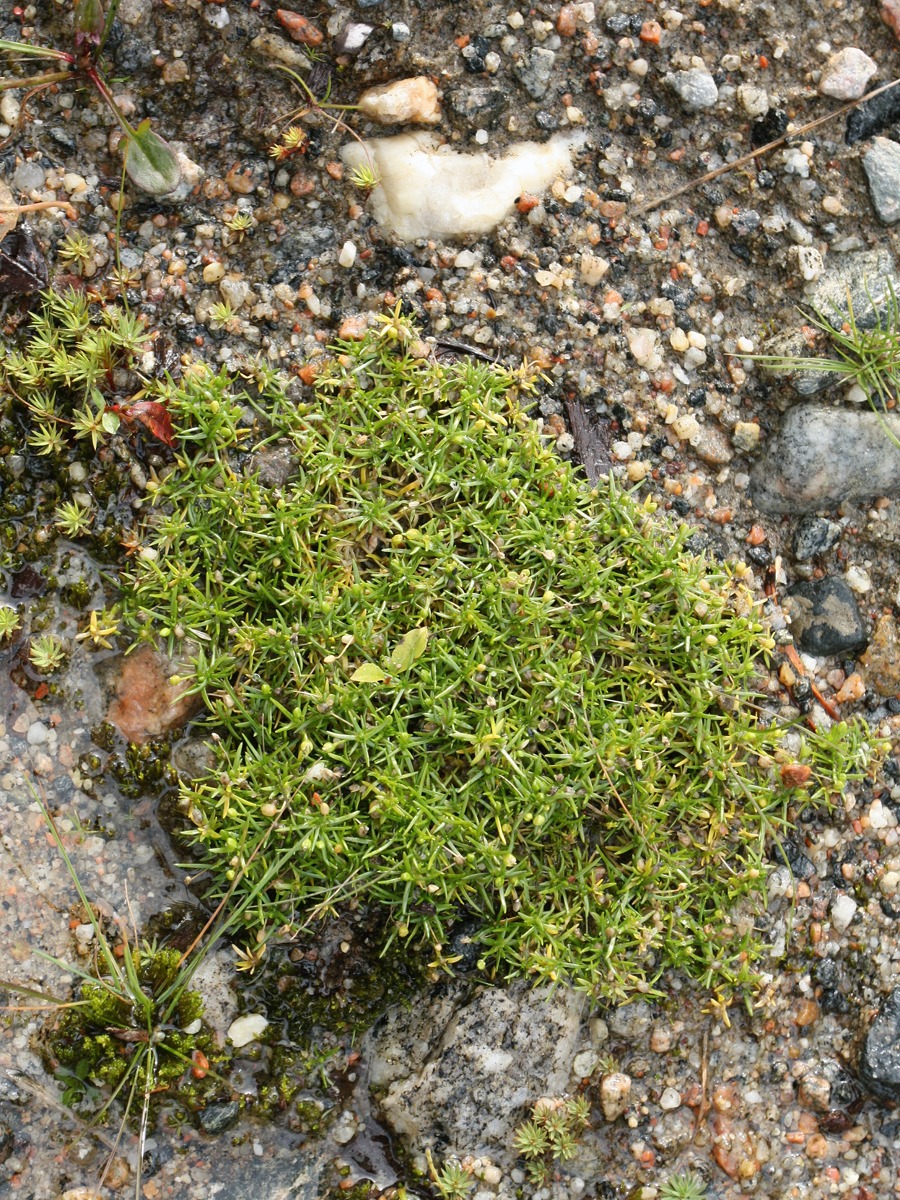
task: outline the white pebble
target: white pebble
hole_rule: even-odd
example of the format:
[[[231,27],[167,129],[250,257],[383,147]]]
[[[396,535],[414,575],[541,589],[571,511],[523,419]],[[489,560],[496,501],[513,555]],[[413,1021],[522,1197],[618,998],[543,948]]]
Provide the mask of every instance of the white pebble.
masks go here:
[[[666,1087],[662,1093],[659,1100],[660,1108],[664,1111],[673,1111],[681,1106],[681,1095],[674,1087]]]
[[[227,1032],[227,1036],[235,1047],[241,1047],[259,1038],[269,1024],[268,1020],[261,1014],[246,1014],[233,1021]]]
[[[26,740],[30,746],[45,744],[49,738],[49,731],[46,725],[41,722],[35,722],[30,726],[26,735]]]
[[[854,591],[860,594],[865,594],[871,589],[872,583],[868,574],[863,568],[856,566],[851,566],[845,573],[845,580],[848,586]]]
[[[344,268],[349,268],[354,264],[357,254],[357,249],[355,244],[349,240],[344,242],[339,255],[338,261],[340,266]]]
[[[852,921],[858,906],[855,900],[849,896],[843,894],[836,897],[831,906],[831,919],[832,925],[836,932],[842,932],[846,930]]]

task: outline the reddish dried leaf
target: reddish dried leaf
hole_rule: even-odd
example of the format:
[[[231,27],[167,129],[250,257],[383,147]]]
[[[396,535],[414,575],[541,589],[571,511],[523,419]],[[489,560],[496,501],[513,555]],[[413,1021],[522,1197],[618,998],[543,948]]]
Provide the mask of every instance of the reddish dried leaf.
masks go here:
[[[175,447],[176,441],[169,414],[165,405],[155,401],[140,401],[127,407],[113,406],[114,411],[128,424],[138,421],[148,429],[150,433],[170,447]]]

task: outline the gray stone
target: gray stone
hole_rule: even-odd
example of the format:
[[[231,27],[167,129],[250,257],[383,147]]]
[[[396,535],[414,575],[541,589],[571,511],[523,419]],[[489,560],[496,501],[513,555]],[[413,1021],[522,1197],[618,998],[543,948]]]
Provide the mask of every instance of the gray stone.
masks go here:
[[[441,1154],[487,1154],[499,1165],[511,1166],[516,1158],[511,1139],[526,1107],[544,1095],[560,1095],[569,1088],[571,1063],[577,1048],[581,1023],[589,1007],[585,996],[565,987],[536,989],[524,982],[504,988],[471,988],[459,982],[425,995],[409,1008],[393,1007],[365,1039],[362,1056],[370,1062],[369,1086],[376,1098],[381,1121],[418,1153],[439,1146]]]
[[[900,220],[900,144],[888,138],[882,137],[875,137],[871,148],[864,155],[862,161],[868,182],[872,203],[879,218],[884,224],[892,224]]]
[[[795,532],[792,545],[795,561],[806,562],[819,555],[826,553],[836,544],[841,534],[841,525],[821,517],[809,517],[800,522]]]
[[[458,115],[470,120],[477,118],[480,127],[490,127],[499,119],[506,107],[508,100],[508,94],[501,88],[484,85],[456,88],[448,98],[450,108]]]
[[[844,256],[829,256],[828,268],[815,282],[804,303],[805,311],[817,311],[830,318],[833,313],[835,323],[840,324],[848,317],[851,304],[855,322],[863,329],[871,328],[886,316],[891,299],[890,286],[896,294],[900,293],[900,280],[893,255],[888,247]],[[760,353],[779,356],[810,357],[810,349],[800,322],[795,326],[766,340],[761,346]],[[800,395],[810,395],[835,385],[841,378],[836,374],[817,371],[801,370],[779,373]]]
[[[548,89],[556,55],[554,51],[541,47],[536,47],[530,50],[526,58],[515,67],[514,73],[532,98],[539,99],[545,95]]]
[[[854,595],[843,579],[831,576],[820,580],[803,581],[791,588],[784,602],[784,608],[791,620],[791,631],[797,644],[803,652],[818,656],[854,656],[866,647],[867,638]]]
[[[805,513],[831,509],[844,502],[896,494],[900,489],[900,447],[890,438],[888,430],[900,439],[900,417],[880,415],[870,411],[840,409],[818,404],[799,405],[789,411],[778,434],[767,442],[764,452],[751,473],[751,499],[761,511],[771,513]]]
[[[684,109],[689,112],[712,108],[718,102],[718,90],[712,75],[704,69],[694,68],[689,70],[675,72],[666,76],[665,80],[678,96]]]
[[[865,1039],[858,1066],[858,1075],[861,1083],[872,1094],[882,1100],[900,1101],[900,988],[895,988],[882,1005]]]
[[[653,1020],[653,1013],[651,1008],[647,1003],[640,1001],[634,1001],[611,1010],[607,1015],[607,1021],[610,1033],[614,1036],[626,1039],[632,1046],[647,1036]]]
[[[236,1122],[240,1114],[240,1104],[237,1100],[210,1104],[198,1114],[198,1122],[203,1132],[212,1135],[222,1133]]]
[[[289,444],[283,443],[265,448],[251,456],[249,465],[251,473],[257,473],[260,482],[264,487],[281,488],[298,474],[299,460]]]

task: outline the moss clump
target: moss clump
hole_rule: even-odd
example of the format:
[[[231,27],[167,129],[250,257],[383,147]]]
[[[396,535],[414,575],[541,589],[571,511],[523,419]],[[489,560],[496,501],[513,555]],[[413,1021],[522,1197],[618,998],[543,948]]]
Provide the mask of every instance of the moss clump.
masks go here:
[[[147,946],[129,952],[135,978],[130,990],[106,976],[82,982],[77,1004],[55,1017],[44,1040],[43,1049],[47,1065],[64,1083],[66,1101],[78,1107],[100,1101],[102,1094],[115,1093],[125,1081],[138,1095],[151,1088],[155,1094],[173,1091],[187,1097],[196,1092],[197,1082],[189,1079],[193,1054],[201,1053],[208,1062],[223,1058],[209,1030],[200,1024],[204,1006],[199,992],[186,988],[178,990],[175,1002],[166,1006],[164,1023],[157,1029],[153,1007],[155,999],[162,1004],[179,978],[183,958],[177,950]],[[133,997],[142,997],[148,1011],[140,1013]]]
[[[360,343],[340,345],[308,404],[294,405],[272,379],[262,379],[262,394],[233,393],[227,377],[197,372],[169,400],[181,443],[177,463],[155,492],[159,508],[131,578],[126,607],[142,638],[168,640],[172,652],[194,650],[195,687],[207,702],[217,758],[214,774],[182,785],[182,808],[221,892],[236,878],[241,893],[271,869],[276,877],[248,912],[257,924],[281,925],[361,899],[382,909],[385,946],[410,938],[434,969],[453,968],[450,938],[462,920],[475,921],[481,968],[496,977],[562,978],[610,998],[648,991],[670,965],[726,992],[749,984],[760,943],[751,920],[732,917],[739,899],[763,895],[766,839],[784,818],[787,797],[774,766],[787,759],[778,729],[762,725],[750,688],[764,640],[746,595],[729,575],[684,552],[683,537],[614,483],[590,493],[543,442],[518,401],[532,377],[465,361],[447,367],[421,356],[412,329],[396,314]],[[857,751],[846,730],[836,732],[821,761],[838,788]],[[266,458],[287,444],[299,465],[275,479]]]

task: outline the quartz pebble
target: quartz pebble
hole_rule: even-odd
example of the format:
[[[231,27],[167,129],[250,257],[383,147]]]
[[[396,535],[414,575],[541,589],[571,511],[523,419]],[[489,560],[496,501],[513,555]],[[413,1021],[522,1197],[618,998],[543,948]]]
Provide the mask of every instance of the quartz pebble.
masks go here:
[[[437,124],[441,118],[437,89],[434,83],[425,76],[400,80],[368,89],[360,96],[356,106],[361,114],[381,124],[408,124],[431,125]]]
[[[837,932],[843,932],[848,928],[856,913],[858,906],[856,901],[845,893],[836,897],[831,906],[830,913],[832,925]]]
[[[232,1022],[227,1031],[228,1038],[237,1049],[259,1038],[269,1024],[268,1020],[261,1014],[245,1014]]]
[[[854,47],[847,47],[832,55],[828,60],[823,71],[818,87],[819,92],[824,95],[843,100],[854,100],[864,95],[869,81],[877,72],[878,68],[876,63],[862,51]]]
[[[605,1118],[608,1122],[613,1122],[627,1110],[632,1087],[632,1080],[630,1076],[621,1072],[615,1072],[602,1077],[599,1090],[601,1107]]]
[[[689,70],[675,72],[666,76],[666,81],[679,98],[686,112],[692,112],[713,107],[717,103],[719,95],[717,86],[712,76],[706,69],[695,68]]]

